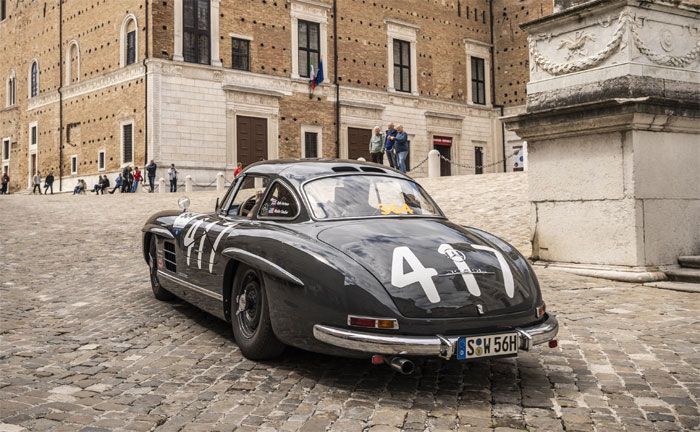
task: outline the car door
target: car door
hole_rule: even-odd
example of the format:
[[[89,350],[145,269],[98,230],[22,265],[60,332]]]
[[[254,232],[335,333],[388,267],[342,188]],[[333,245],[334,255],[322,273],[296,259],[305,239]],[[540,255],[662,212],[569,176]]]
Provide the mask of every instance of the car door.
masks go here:
[[[269,183],[269,177],[257,175],[244,175],[239,177],[229,190],[214,213],[187,213],[182,215],[182,227],[179,231],[179,242],[181,253],[180,267],[182,270],[178,272],[183,279],[201,289],[199,293],[219,298],[222,294],[222,280],[225,269],[221,264],[221,254],[225,239],[234,234],[236,230],[253,224],[248,215],[256,205],[263,195]]]

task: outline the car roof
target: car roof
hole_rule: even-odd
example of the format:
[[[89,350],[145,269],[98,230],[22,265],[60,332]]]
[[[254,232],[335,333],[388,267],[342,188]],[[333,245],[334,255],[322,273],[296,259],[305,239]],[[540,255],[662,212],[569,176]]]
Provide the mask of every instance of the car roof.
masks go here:
[[[294,159],[282,159],[276,160],[262,161],[252,164],[245,169],[244,173],[248,174],[277,175],[286,179],[297,186],[309,180],[320,177],[337,174],[380,174],[413,181],[411,178],[394,169],[379,164],[354,160],[332,159],[306,159],[302,160]]]

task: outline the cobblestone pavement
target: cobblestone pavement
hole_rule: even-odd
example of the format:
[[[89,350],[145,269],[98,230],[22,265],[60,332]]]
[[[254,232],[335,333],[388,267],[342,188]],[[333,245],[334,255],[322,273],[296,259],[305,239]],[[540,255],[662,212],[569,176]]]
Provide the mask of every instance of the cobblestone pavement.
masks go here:
[[[140,228],[147,215],[158,209],[176,207],[175,195],[138,194],[105,196],[0,196],[0,431],[28,430],[120,430],[199,431],[231,430],[338,431],[455,430],[629,431],[698,429],[700,390],[700,296],[578,276],[537,268],[549,309],[558,313],[561,326],[558,349],[540,348],[513,359],[461,363],[430,360],[420,362],[419,373],[401,377],[384,366],[290,350],[278,361],[255,363],[241,357],[228,325],[182,302],[164,303],[153,299],[140,249]],[[522,248],[527,241],[526,175],[512,174],[424,181],[427,187],[455,220],[491,230]],[[193,209],[213,208],[215,193],[201,192],[192,195]]]

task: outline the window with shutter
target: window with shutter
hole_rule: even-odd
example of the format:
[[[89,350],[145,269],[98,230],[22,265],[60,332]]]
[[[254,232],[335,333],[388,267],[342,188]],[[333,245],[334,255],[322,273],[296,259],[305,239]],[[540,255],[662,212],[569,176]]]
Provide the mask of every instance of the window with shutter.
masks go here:
[[[484,59],[476,57],[471,57],[472,93],[472,103],[484,105],[486,104],[485,87],[485,68]]]
[[[133,162],[133,124],[124,124],[122,127],[122,137],[123,149],[122,164]]]
[[[210,0],[184,0],[183,9],[183,54],[185,61],[193,63],[210,64]]]
[[[126,64],[129,65],[135,63],[136,55],[136,30],[130,31],[127,35],[127,43]]]
[[[318,158],[318,133],[314,132],[305,132],[304,140],[305,144],[305,158]]]
[[[411,92],[411,73],[410,50],[410,42],[394,39],[393,43],[394,69],[394,86],[396,90],[404,92]]]

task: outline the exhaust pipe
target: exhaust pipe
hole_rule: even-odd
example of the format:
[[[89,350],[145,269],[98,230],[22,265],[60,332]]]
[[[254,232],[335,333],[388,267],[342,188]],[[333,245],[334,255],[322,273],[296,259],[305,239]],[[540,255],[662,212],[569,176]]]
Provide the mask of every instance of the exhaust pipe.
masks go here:
[[[390,367],[394,370],[404,375],[408,375],[412,374],[415,370],[415,366],[413,362],[407,359],[400,357],[391,357],[387,362]]]

